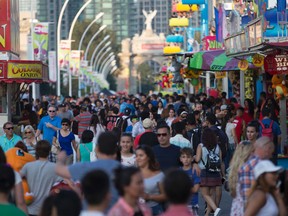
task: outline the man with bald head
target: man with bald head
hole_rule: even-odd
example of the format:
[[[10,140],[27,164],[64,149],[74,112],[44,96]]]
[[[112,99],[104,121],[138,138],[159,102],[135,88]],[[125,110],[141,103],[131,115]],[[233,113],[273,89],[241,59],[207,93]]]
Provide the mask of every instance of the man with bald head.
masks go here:
[[[249,192],[255,180],[254,174],[253,170],[257,163],[261,160],[267,159],[271,159],[274,151],[274,145],[270,138],[268,137],[259,137],[254,144],[254,148],[255,148],[254,152],[250,157],[246,163],[244,163],[242,167],[240,167],[238,174],[239,178],[240,188],[240,194],[243,200],[244,206],[245,208],[248,198]]]

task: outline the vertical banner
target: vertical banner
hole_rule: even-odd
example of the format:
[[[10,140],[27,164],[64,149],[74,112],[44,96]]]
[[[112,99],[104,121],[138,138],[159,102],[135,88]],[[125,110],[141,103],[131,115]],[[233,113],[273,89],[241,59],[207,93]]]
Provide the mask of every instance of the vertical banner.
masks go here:
[[[71,48],[71,42],[68,40],[61,40],[60,42],[59,49],[60,47],[59,52],[59,62],[60,70],[64,70],[66,71],[68,70],[69,62],[69,56]]]
[[[57,74],[56,61],[56,52],[54,51],[49,51],[48,55],[49,57],[48,56],[49,60],[49,80],[52,82],[56,82],[57,78]]]
[[[33,35],[32,33],[33,46],[34,60],[42,61],[43,63],[47,63],[48,55],[48,43],[49,23],[33,23]]]
[[[80,72],[79,77],[80,89],[84,89],[85,88],[85,84],[87,81],[87,73],[88,61],[84,60],[81,60],[80,63]]]
[[[83,51],[76,50],[72,50],[70,56],[69,63],[70,67],[70,71],[71,75],[75,76],[79,76],[80,70],[79,72],[80,68],[80,62],[82,59],[83,55]]]

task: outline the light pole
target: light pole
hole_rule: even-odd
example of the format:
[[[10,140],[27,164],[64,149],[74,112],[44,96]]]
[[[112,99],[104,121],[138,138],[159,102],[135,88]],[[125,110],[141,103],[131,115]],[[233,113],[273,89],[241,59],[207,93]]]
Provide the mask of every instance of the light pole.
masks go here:
[[[96,21],[97,23],[97,20],[101,18],[104,14],[105,13],[101,12],[100,13],[96,15],[95,19],[89,24],[82,35],[79,43],[78,50],[81,50],[81,48],[84,38],[86,35],[86,34],[88,31],[92,26]]]
[[[108,74],[109,68],[110,67],[112,67],[116,65],[116,60],[110,60],[109,62],[108,60],[103,68],[103,78],[104,76],[106,80]]]
[[[99,29],[93,36],[90,40],[86,48],[85,54],[84,56],[84,60],[87,60],[87,57],[89,49],[93,41],[98,35],[98,34],[108,26],[104,25],[99,28]],[[110,38],[110,35],[108,35],[102,40],[108,40],[105,38]]]
[[[80,15],[83,11],[88,5],[92,0],[88,0],[79,10],[75,16],[72,22],[69,32],[68,40],[71,45],[72,34],[77,20]],[[68,72],[69,88],[69,96],[72,96],[72,75],[70,69],[70,59],[69,57]],[[70,52],[69,55],[70,57]]]
[[[114,55],[114,53],[112,52],[110,53],[109,53],[108,57],[107,55],[103,62],[104,64],[106,60]],[[104,65],[103,64],[101,65],[100,63],[99,68],[99,70],[96,69],[97,73],[100,73],[100,66]],[[100,62],[100,61],[99,60],[99,62]],[[97,66],[98,66],[98,65],[97,64]]]
[[[110,63],[115,60],[115,56],[114,55],[109,58],[108,56],[105,60],[104,59],[102,66],[100,68],[100,73],[102,73],[103,75],[104,70],[103,72],[103,68],[105,68],[105,66],[109,63]]]
[[[105,56],[107,56],[105,55],[113,49],[110,47],[109,48],[105,50],[105,51],[101,56],[99,60],[99,61]],[[97,64],[97,57],[100,55],[98,54],[95,59],[93,65],[94,70],[97,72],[98,72],[97,69],[98,65]]]
[[[111,53],[103,60],[98,72],[99,73],[101,74],[102,72],[102,70],[104,66],[108,60],[113,59],[114,61],[115,58],[114,53]]]
[[[93,66],[93,61],[95,57],[97,50],[98,52],[99,47],[103,46],[101,45],[108,39],[101,41],[96,47],[94,50],[94,51],[91,58],[90,65]],[[108,42],[99,50],[98,55],[106,48],[110,45],[111,45],[111,42],[110,41]],[[111,47],[110,48],[111,50]]]
[[[61,24],[63,15],[66,8],[68,4],[69,0],[66,0],[63,5],[60,12],[57,25],[57,96],[60,96],[61,94],[61,84],[60,77],[61,79],[60,73],[59,56],[60,49],[59,48],[60,40]]]

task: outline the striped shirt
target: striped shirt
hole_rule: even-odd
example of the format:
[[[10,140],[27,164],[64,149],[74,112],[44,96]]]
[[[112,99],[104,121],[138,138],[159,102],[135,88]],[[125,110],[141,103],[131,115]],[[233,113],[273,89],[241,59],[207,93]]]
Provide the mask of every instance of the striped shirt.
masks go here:
[[[83,131],[87,129],[90,125],[90,120],[92,116],[92,114],[91,113],[87,111],[87,112],[80,113],[79,115],[75,117],[75,120],[78,121],[78,137],[81,139]]]
[[[254,168],[256,165],[260,160],[260,159],[258,156],[254,155],[252,155],[247,162],[243,164],[240,168],[238,172],[239,181],[240,185],[240,194],[243,199],[244,205],[245,206],[247,202],[250,190],[252,186],[252,185],[255,181],[254,172],[253,173]]]

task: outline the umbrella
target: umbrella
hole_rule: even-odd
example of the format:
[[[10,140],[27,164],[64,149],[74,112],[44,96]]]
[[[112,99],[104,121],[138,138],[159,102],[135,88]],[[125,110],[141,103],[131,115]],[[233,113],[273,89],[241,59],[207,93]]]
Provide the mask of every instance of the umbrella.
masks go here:
[[[101,90],[100,93],[102,93],[106,95],[107,96],[112,96],[113,95],[110,91],[105,88]]]

